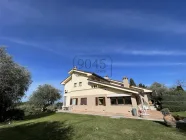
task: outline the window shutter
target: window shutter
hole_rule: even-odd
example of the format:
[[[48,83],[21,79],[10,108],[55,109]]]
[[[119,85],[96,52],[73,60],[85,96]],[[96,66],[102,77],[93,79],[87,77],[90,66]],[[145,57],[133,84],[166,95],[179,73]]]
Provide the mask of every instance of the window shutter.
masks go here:
[[[76,105],[78,105],[78,98],[76,98]]]
[[[104,96],[103,99],[103,105],[106,106],[106,101]]]
[[[72,97],[70,100],[70,105],[72,105]]]
[[[96,97],[95,100],[96,106],[98,106],[98,97]]]

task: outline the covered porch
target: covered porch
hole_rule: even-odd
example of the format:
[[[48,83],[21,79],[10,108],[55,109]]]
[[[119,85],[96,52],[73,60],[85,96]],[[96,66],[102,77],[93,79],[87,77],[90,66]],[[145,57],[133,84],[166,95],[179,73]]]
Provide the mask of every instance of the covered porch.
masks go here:
[[[146,114],[147,114],[147,110],[150,110],[150,105],[149,107],[148,99],[146,94],[130,94],[132,95],[128,94],[108,94],[107,97],[108,98],[110,99],[110,104],[111,106],[115,105],[115,107],[119,106],[123,106],[124,107],[128,105],[129,106],[131,106],[131,110],[133,109],[137,109],[136,110],[137,115],[139,115],[138,113],[141,111]]]

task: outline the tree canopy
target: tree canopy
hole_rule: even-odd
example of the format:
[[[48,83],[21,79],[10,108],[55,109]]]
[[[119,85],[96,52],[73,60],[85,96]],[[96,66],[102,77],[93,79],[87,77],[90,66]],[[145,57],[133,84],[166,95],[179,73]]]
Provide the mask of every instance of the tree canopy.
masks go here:
[[[163,93],[168,91],[170,89],[168,88],[163,84],[156,82],[155,82],[148,88],[150,89],[156,93],[157,94],[163,94]]]
[[[159,109],[163,108],[162,107],[162,95],[170,90],[168,89],[170,88],[168,88],[163,84],[156,82],[155,82],[148,88],[151,89],[153,91],[151,97],[150,97],[152,101],[154,101],[155,106]]]
[[[24,95],[28,88],[31,83],[31,76],[29,72],[26,68],[21,66],[13,61],[12,57],[8,54],[7,53],[5,48],[4,47],[0,47],[0,121],[3,121],[5,118],[5,113],[13,107],[15,103],[19,102]]]
[[[61,98],[61,91],[48,84],[43,84],[45,85],[39,85],[39,86],[36,91],[34,91],[29,100],[30,103],[41,108],[41,109],[46,110],[46,107],[50,105],[55,104],[53,103]]]
[[[176,90],[179,91],[184,91],[184,90],[181,85],[180,85],[176,87]]]
[[[132,78],[130,78],[130,86],[136,86],[136,84]]]
[[[145,84],[140,83],[138,86],[139,87],[144,88],[148,87],[144,85]]]

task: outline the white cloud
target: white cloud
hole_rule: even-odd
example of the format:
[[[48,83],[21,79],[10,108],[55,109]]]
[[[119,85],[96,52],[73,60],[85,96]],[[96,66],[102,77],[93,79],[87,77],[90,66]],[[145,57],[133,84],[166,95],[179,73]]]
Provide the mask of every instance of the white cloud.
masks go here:
[[[101,25],[108,26],[116,28],[132,28],[150,31],[162,32],[181,33],[186,33],[186,27],[185,29],[186,23],[183,22],[175,19],[170,19],[172,18],[157,15],[148,13],[144,13],[139,11],[131,10],[102,10],[97,9],[85,13],[88,15],[85,17],[94,23],[98,23]]]
[[[156,66],[160,66],[164,67],[171,66],[186,66],[186,63],[178,62],[116,62],[114,63],[113,61],[113,66],[123,67],[128,66],[133,66],[131,67],[139,66],[137,67],[142,66],[144,67],[145,66],[151,66],[149,67]]]
[[[19,1],[13,0],[15,1],[2,0],[0,3],[0,15],[1,23],[11,24],[20,23],[42,23],[42,25],[47,24],[53,25],[57,25],[72,26],[76,25],[76,26],[80,25],[91,24],[99,25],[100,28],[104,27],[108,27],[112,29],[120,29],[124,28],[127,29],[131,28],[143,30],[148,31],[162,32],[166,32],[180,34],[186,34],[186,23],[170,17],[164,15],[164,16],[151,13],[148,13],[135,10],[127,9],[117,10],[119,9],[113,9],[87,8],[73,7],[62,5],[61,11],[60,13],[56,11],[55,7],[48,9],[51,11],[46,13],[47,9],[41,9],[37,8],[32,5],[27,1]]]
[[[29,19],[29,23],[32,22],[36,22],[41,19],[43,18],[43,14],[37,9],[30,5],[29,1],[23,0],[25,1],[9,0],[1,0],[0,3],[0,16],[1,24],[8,25],[13,25],[23,23],[27,23]]]
[[[64,56],[66,55],[64,54],[59,51],[55,51],[55,50],[51,48],[53,46],[49,47],[45,46],[44,45],[39,43],[35,43],[28,41],[15,38],[0,37],[1,40],[4,40],[18,44],[23,45],[26,47],[31,47],[42,50],[52,53],[57,55]]]
[[[100,46],[91,46],[91,52],[89,47],[73,43],[71,44],[65,44],[65,43],[62,39],[53,41],[45,39],[47,40],[43,41],[39,41],[27,40],[29,41],[20,38],[4,37],[0,37],[0,40],[4,40],[10,42],[22,45],[25,47],[30,47],[46,51],[51,53],[54,54],[62,56],[66,58],[71,58],[76,56],[77,55],[97,55],[98,53],[101,54],[103,53],[102,51],[105,50],[103,47],[102,50]],[[104,54],[105,54],[109,53],[108,49],[107,51],[104,51]],[[72,53],[72,51],[74,56],[70,55],[68,55]],[[98,52],[97,53],[98,48],[100,51]]]
[[[131,51],[132,54],[137,55],[186,55],[186,53],[185,52],[175,51],[164,51],[156,50],[153,50],[149,51]]]
[[[111,54],[109,53],[116,54],[123,54],[136,55],[153,56],[159,55],[166,56],[185,56],[186,54],[186,52],[182,51],[172,50],[135,50],[128,50],[126,45],[123,49],[121,46],[120,46],[113,50],[113,46],[104,46],[108,48],[106,51],[104,47],[103,48],[99,46],[91,48],[92,50],[91,52],[85,47],[80,46],[76,47],[74,45],[72,46],[63,45],[62,42],[52,42],[53,44],[52,46],[48,46],[45,44],[49,44],[49,42],[44,44],[42,43],[37,43],[20,39],[15,38],[1,37],[0,36],[0,40],[4,40],[18,44],[23,45],[27,47],[32,47],[46,51],[50,52],[54,54],[64,56],[69,56],[65,53],[60,53],[65,51],[67,52],[71,48],[73,48],[73,52],[80,55],[85,55],[83,54],[89,55],[91,54],[99,48],[100,51],[96,53],[103,54]],[[59,50],[63,50],[64,51],[59,51]],[[54,49],[57,48],[57,50]]]
[[[166,50],[168,51],[164,50],[117,50],[114,52],[123,54],[138,55],[145,55],[149,56],[158,55],[171,56],[175,56],[186,55],[186,52],[182,51],[172,50]]]

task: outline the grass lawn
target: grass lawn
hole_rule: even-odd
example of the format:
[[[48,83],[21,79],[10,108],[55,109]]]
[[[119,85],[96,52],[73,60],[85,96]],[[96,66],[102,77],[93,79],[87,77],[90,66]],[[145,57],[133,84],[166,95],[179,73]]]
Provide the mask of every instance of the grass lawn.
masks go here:
[[[125,119],[112,119],[108,117],[95,116],[72,114],[59,113],[55,114],[51,114],[47,116],[43,116],[39,118],[30,118],[26,120],[13,123],[9,125],[0,125],[0,140],[12,140],[10,139],[19,140],[76,140],[184,140],[186,137],[186,133],[182,132],[175,128],[170,128],[165,126],[161,123],[150,121],[141,120]]]
[[[186,112],[172,112],[172,114],[176,116],[177,115],[184,117],[186,117]]]

